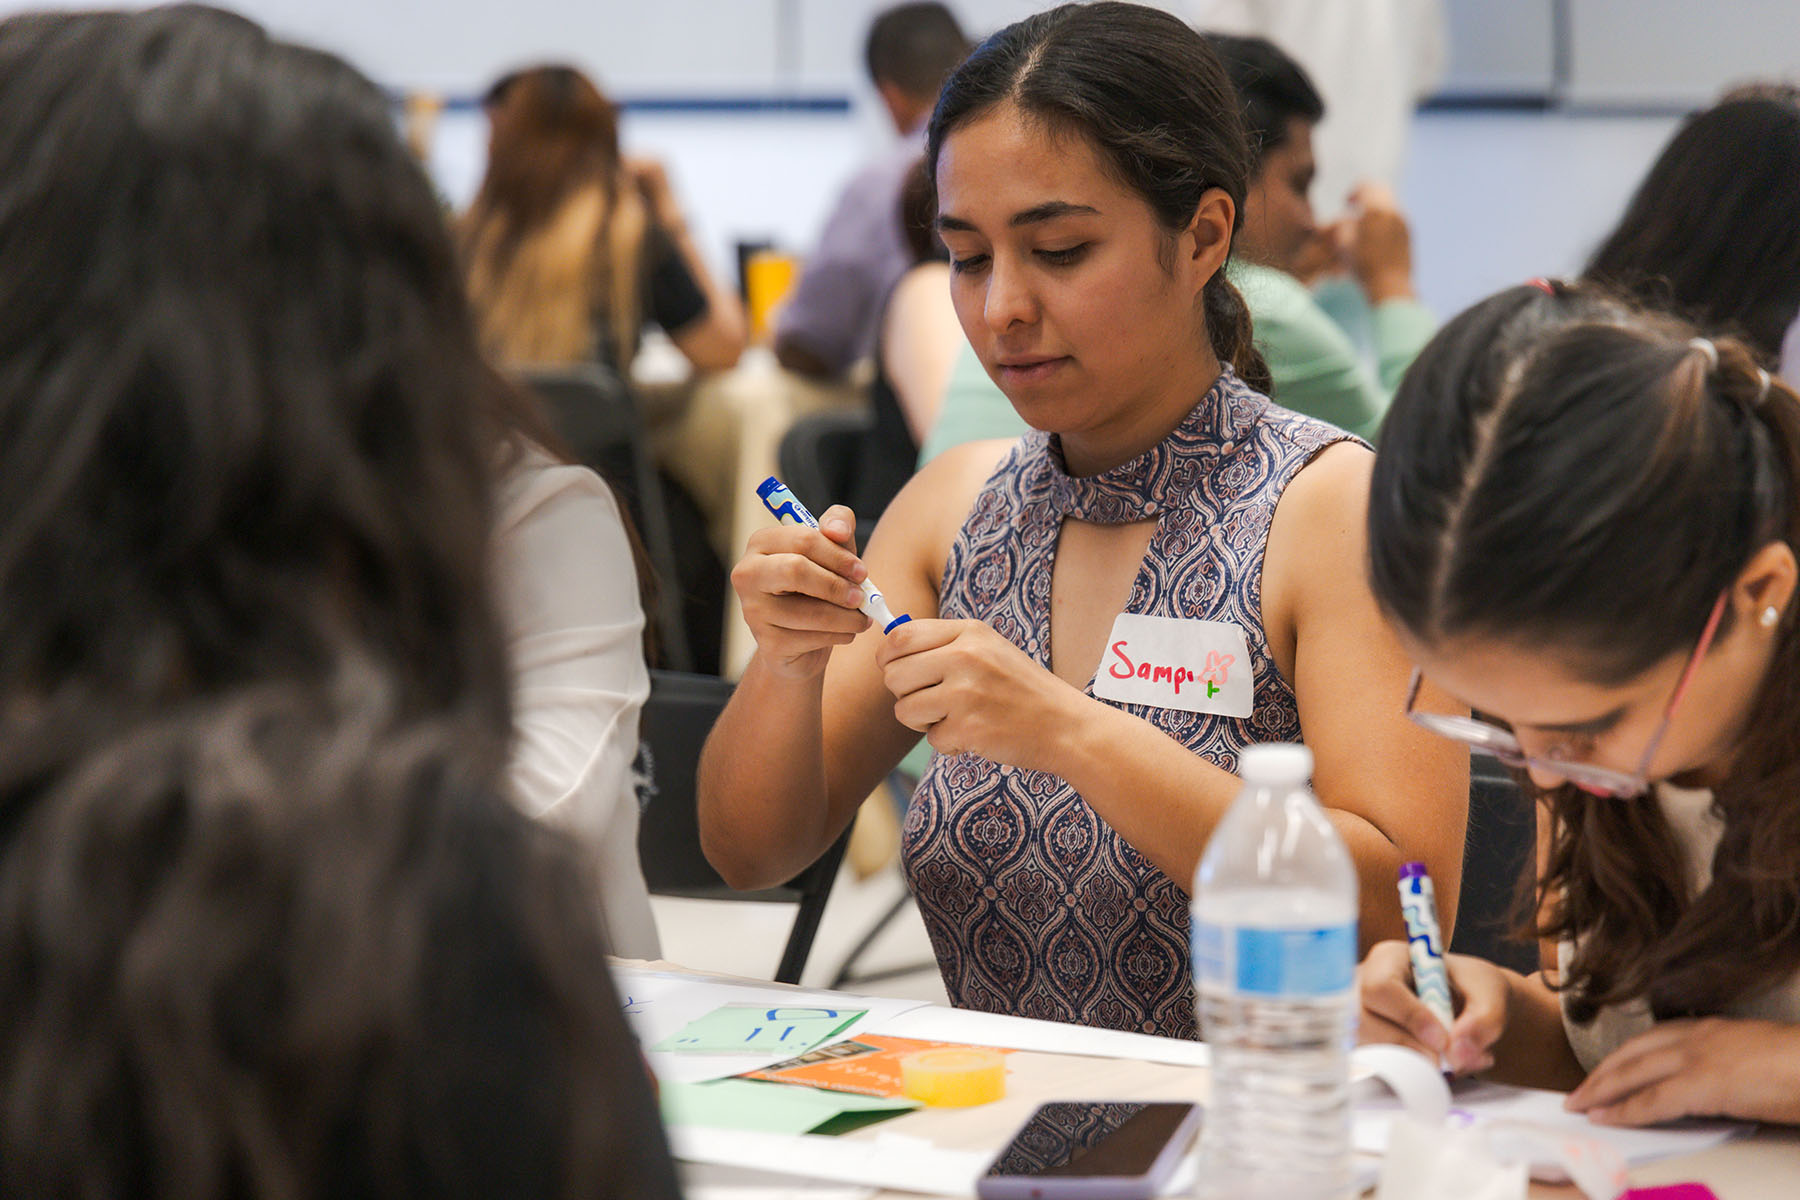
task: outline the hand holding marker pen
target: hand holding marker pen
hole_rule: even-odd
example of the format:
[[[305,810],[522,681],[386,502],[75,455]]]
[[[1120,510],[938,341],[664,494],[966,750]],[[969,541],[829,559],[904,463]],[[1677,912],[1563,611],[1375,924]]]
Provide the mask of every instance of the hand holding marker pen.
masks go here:
[[[778,478],[770,476],[757,489],[757,494],[767,509],[782,523],[807,526],[815,530],[820,529],[817,520]],[[911,620],[910,615],[894,616],[883,595],[866,575],[859,585],[864,597],[859,609],[881,625],[884,634]]]
[[[1398,884],[1402,911],[1408,931],[1409,951],[1415,988],[1420,999],[1448,1031],[1454,1022],[1454,1013],[1443,955],[1441,931],[1436,912],[1434,887],[1423,862],[1407,862],[1400,868]]]

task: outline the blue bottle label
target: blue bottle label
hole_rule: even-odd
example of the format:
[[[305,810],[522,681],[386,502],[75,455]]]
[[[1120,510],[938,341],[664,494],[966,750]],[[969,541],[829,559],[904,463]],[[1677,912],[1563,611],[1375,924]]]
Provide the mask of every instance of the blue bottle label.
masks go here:
[[[1356,963],[1356,929],[1354,923],[1329,927],[1294,929],[1237,928],[1197,922],[1191,927],[1196,984],[1247,994],[1292,998],[1334,995],[1351,989]]]

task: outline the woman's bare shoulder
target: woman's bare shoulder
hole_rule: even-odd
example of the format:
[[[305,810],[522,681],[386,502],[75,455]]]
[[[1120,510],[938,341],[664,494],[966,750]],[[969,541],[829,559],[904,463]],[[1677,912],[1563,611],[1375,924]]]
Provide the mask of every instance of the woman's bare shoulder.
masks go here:
[[[867,556],[871,561],[892,556],[904,570],[923,572],[935,588],[941,568],[978,495],[1017,441],[998,439],[965,443],[944,452],[919,469],[890,504],[871,538]]]

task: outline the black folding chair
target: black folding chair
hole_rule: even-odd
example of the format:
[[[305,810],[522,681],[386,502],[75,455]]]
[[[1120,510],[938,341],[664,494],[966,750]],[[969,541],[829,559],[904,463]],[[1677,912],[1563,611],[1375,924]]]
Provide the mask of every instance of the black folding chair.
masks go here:
[[[773,979],[781,983],[799,983],[848,842],[848,830],[812,865],[781,887],[752,891],[734,891],[712,867],[702,852],[697,818],[696,775],[702,745],[734,687],[729,681],[695,674],[653,671],[650,695],[641,717],[641,762],[646,778],[647,797],[639,826],[639,857],[651,893],[702,899],[797,903],[798,909]]]
[[[852,492],[852,476],[862,452],[863,441],[873,422],[867,411],[832,411],[811,414],[796,421],[782,438],[777,455],[782,480],[813,513],[821,513],[832,504],[849,502]],[[879,513],[859,517],[856,530],[858,547],[865,547]]]
[[[1537,944],[1514,936],[1512,930],[1520,912],[1521,887],[1534,862],[1536,845],[1535,805],[1525,797],[1517,779],[1503,766],[1487,756],[1471,756],[1470,807],[1459,902],[1450,951],[1478,956],[1527,974],[1539,968]]]
[[[552,423],[579,462],[597,472],[615,488],[633,518],[658,579],[654,620],[663,663],[674,670],[690,670],[694,664],[682,608],[681,584],[668,510],[651,448],[630,391],[617,374],[596,364],[536,369],[520,372],[520,379],[544,404]]]

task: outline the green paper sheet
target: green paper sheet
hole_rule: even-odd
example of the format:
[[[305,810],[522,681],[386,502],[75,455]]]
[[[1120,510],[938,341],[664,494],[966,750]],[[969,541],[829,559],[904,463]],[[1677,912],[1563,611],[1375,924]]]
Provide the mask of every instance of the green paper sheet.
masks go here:
[[[654,1047],[657,1051],[703,1054],[801,1054],[831,1039],[865,1014],[866,1010],[813,1007],[776,1007],[734,1002],[695,1019]]]
[[[736,1079],[725,1079],[703,1083],[662,1084],[660,1091],[663,1119],[669,1125],[692,1125],[781,1134],[837,1133],[920,1107],[916,1101],[854,1095],[801,1086]]]

